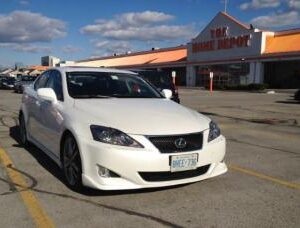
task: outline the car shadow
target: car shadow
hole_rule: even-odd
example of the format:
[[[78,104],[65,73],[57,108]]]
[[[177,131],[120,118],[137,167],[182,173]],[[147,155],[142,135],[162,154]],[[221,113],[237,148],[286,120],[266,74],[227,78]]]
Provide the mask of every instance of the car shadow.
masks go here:
[[[299,105],[300,103],[300,101],[299,101],[292,99],[288,99],[290,100],[280,101],[276,101],[276,103],[289,104],[295,104]]]
[[[39,164],[43,166],[46,170],[59,180],[64,183],[64,179],[59,166],[50,158],[38,148],[35,146],[31,144],[31,145],[27,147],[23,147],[20,140],[19,130],[19,126],[14,126],[10,128],[10,137],[14,139],[17,143],[12,146],[14,147],[23,148],[32,155]]]
[[[30,145],[24,149],[31,154],[40,165],[51,174],[66,186],[64,177],[60,167],[50,158],[42,151],[34,145]],[[181,185],[164,187],[158,188],[151,188],[131,190],[123,190],[107,191],[103,191],[85,187],[78,191],[74,191],[86,196],[110,196],[115,195],[136,194],[140,194],[153,192],[162,191],[169,189],[174,189],[189,185],[190,184],[185,184]],[[23,148],[20,140],[19,131],[19,126],[14,126],[10,128],[10,136],[18,143],[13,145],[14,147]],[[38,183],[38,181],[34,179],[33,181]]]

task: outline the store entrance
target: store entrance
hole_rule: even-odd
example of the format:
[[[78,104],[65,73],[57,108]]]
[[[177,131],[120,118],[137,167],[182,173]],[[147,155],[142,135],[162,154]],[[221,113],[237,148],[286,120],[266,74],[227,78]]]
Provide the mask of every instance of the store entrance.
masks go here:
[[[235,64],[218,65],[204,66],[198,66],[196,69],[196,86],[208,88],[210,79],[209,75],[211,71],[214,73],[213,81],[214,83],[214,87],[217,88],[223,88],[226,86],[234,85],[247,84],[247,77],[249,73],[249,63],[239,63]]]
[[[300,62],[299,60],[297,61],[286,61],[268,62],[264,63],[264,83],[268,84],[270,88],[300,88]]]

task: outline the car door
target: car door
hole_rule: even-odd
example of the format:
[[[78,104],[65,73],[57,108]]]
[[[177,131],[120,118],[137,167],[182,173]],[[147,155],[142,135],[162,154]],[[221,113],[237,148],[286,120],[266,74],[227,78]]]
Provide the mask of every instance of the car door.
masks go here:
[[[38,143],[43,145],[43,138],[41,134],[42,121],[41,117],[40,108],[41,102],[41,98],[39,98],[37,94],[37,90],[45,87],[49,77],[49,73],[50,72],[46,71],[35,81],[33,86],[29,89],[27,94],[28,98],[28,131],[30,135],[30,137]]]
[[[56,70],[51,70],[49,75],[49,79],[45,87],[53,89],[56,95],[57,99],[57,103],[53,104],[52,102],[46,101],[42,101],[40,107],[40,113],[43,120],[42,129],[41,127],[41,132],[44,142],[45,147],[57,157],[59,158],[60,148],[59,150],[61,132],[63,131],[63,117],[62,112],[63,108],[64,98],[62,86],[62,78],[60,72]]]

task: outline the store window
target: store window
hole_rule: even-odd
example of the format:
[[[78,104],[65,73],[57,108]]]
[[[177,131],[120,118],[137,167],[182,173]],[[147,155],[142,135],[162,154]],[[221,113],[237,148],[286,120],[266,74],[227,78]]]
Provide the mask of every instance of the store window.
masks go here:
[[[213,80],[214,84],[215,87],[219,87],[222,88],[222,86],[230,85],[234,85],[247,84],[247,76],[249,75],[250,69],[249,63],[238,63],[234,64],[229,64],[200,66],[196,67],[196,86],[204,87],[208,88],[210,79],[209,74],[212,71],[214,74]]]

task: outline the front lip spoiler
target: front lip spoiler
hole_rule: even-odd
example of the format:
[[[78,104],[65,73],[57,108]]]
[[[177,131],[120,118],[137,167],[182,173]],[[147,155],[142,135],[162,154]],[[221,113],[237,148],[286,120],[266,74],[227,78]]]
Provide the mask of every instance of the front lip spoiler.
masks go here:
[[[205,174],[198,176],[190,178],[183,179],[170,181],[148,182],[145,182],[137,184],[128,180],[120,178],[114,178],[123,182],[118,185],[104,185],[100,184],[97,182],[92,178],[82,173],[82,177],[84,185],[95,189],[104,190],[111,190],[115,191],[122,190],[143,189],[156,188],[161,188],[174,186],[178,186],[187,184],[201,181],[203,180],[212,178],[223,174],[227,172],[229,170],[228,169],[225,163],[220,162],[218,163],[211,164],[209,169]]]

